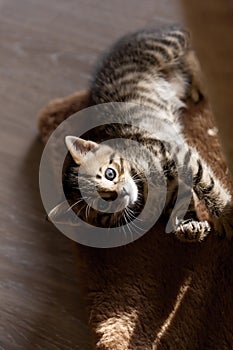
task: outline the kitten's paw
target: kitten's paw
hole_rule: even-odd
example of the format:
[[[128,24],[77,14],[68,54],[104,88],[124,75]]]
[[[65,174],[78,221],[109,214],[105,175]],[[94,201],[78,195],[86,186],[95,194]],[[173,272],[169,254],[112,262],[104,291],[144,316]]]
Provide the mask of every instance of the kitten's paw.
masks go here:
[[[225,237],[231,240],[233,240],[233,204],[231,203],[227,205],[226,205],[220,217],[214,219],[214,228],[217,235],[221,237]]]
[[[198,242],[202,242],[206,237],[209,233],[211,228],[208,222],[206,221],[197,221],[192,219],[188,219],[180,222],[179,221],[175,230],[175,234],[178,239],[184,242],[191,242],[189,243]]]

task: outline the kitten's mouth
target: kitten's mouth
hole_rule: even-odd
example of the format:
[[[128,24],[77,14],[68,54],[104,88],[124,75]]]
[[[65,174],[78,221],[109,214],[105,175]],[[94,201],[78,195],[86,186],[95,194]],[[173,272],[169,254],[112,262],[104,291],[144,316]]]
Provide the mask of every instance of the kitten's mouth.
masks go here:
[[[135,199],[134,197],[126,187],[123,187],[121,191],[118,193],[114,191],[112,192],[107,192],[99,193],[100,196],[104,201],[109,202],[114,202],[115,200],[126,201],[128,205],[129,204],[133,204],[135,203]]]
[[[106,192],[99,192],[100,197],[104,200],[108,202],[111,202],[117,199],[118,195],[116,191],[108,191]]]
[[[130,193],[125,190],[117,194],[117,196],[102,196],[101,194],[101,199],[104,201],[100,201],[101,205],[101,208],[110,209],[114,212],[117,212],[118,210],[122,210],[128,206],[133,203]]]

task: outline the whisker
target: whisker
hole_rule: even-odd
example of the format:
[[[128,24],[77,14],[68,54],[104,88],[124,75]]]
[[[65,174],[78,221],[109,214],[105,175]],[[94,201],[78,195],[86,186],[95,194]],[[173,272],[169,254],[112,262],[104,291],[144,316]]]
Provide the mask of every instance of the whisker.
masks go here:
[[[67,212],[71,210],[72,210],[72,208],[81,202],[85,200],[84,199],[88,198],[87,197],[83,197],[77,201],[70,206],[67,211]]]
[[[132,212],[132,208],[131,210],[128,206],[126,209],[130,215],[131,214],[133,216],[134,220],[141,221],[142,223],[143,220],[135,216],[133,210]]]
[[[126,223],[126,226],[129,231],[131,236],[131,240],[133,241],[133,234],[128,223],[128,222],[125,211],[123,211],[123,215],[125,219]]]
[[[124,234],[125,241],[122,242],[122,244],[125,244],[127,239],[127,235],[125,230],[125,226],[123,222],[124,217],[122,215],[116,222],[116,223],[118,226],[119,228],[120,226],[120,230],[123,230],[123,234]]]
[[[129,212],[125,211],[127,212],[125,212],[128,217],[129,219],[130,217],[130,224],[133,224],[131,225],[135,227],[133,228],[137,229],[135,230],[137,234],[139,234],[141,233],[136,230],[145,231],[144,230],[144,229],[136,225],[135,222],[131,221],[133,220],[136,221],[137,219],[137,217],[133,216],[131,216]]]
[[[87,218],[88,220],[89,214],[89,212],[90,204],[87,204],[85,211],[86,220]],[[90,197],[89,196],[88,201],[90,201]]]

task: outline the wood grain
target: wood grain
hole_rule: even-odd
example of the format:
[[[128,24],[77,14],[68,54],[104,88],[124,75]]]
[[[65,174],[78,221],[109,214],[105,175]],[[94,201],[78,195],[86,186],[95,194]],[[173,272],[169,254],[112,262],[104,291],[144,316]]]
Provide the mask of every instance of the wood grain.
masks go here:
[[[58,350],[91,349],[91,341],[79,291],[79,282],[76,276],[75,260],[72,255],[71,242],[45,221],[45,215],[40,199],[38,184],[38,170],[42,147],[37,135],[37,112],[52,98],[66,95],[87,86],[92,68],[97,57],[114,39],[131,30],[149,25],[178,21],[181,16],[177,1],[169,2],[161,0],[155,2],[151,0],[112,1],[102,0],[0,0],[0,99],[1,105],[0,146],[1,176],[0,187],[0,203],[1,207],[0,218],[0,350],[7,350]]]

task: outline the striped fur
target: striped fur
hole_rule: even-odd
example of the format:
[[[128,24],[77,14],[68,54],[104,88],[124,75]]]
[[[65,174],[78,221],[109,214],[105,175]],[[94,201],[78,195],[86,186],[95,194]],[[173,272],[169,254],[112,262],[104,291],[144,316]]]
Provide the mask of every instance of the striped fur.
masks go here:
[[[101,153],[101,144],[95,154],[95,159],[99,157],[100,164],[114,166],[114,161],[120,183],[125,175],[126,169],[138,187],[138,200],[129,207],[134,218],[138,216],[146,201],[147,190],[145,178],[149,177],[158,189],[160,185],[158,174],[162,173],[167,182],[167,192],[165,212],[171,212],[176,202],[179,184],[178,180],[179,174],[178,169],[182,168],[183,174],[193,178],[192,189],[183,179],[183,197],[187,198],[191,191],[191,203],[184,219],[179,212],[183,204],[178,205],[177,211],[172,211],[174,231],[179,239],[187,241],[202,241],[210,230],[210,225],[205,221],[200,223],[195,214],[194,197],[195,195],[204,202],[209,211],[213,216],[219,234],[231,237],[233,224],[232,213],[231,196],[216,178],[212,171],[200,156],[196,150],[187,146],[185,140],[183,141],[188,150],[184,152],[183,148],[176,147],[159,139],[156,132],[161,122],[172,128],[182,137],[182,126],[179,119],[179,111],[185,107],[184,100],[188,97],[198,100],[201,95],[200,87],[201,81],[198,70],[198,64],[190,47],[189,34],[179,28],[170,28],[163,30],[146,30],[128,35],[115,44],[112,48],[102,59],[96,71],[91,84],[91,104],[98,104],[112,102],[129,102],[146,108],[146,114],[142,108],[138,108],[133,105],[122,111],[120,121],[125,124],[108,130],[108,138],[119,137],[130,140],[134,140],[145,147],[146,152],[135,151],[127,154],[127,161],[122,160],[123,156],[119,149],[111,149],[105,158]],[[115,214],[104,213],[87,206],[84,201],[78,202],[81,197],[78,192],[77,177],[80,164],[76,164],[67,171],[65,179],[65,190],[71,203],[77,202],[76,212],[85,220],[97,226],[112,227],[126,223],[128,219],[121,210]],[[119,195],[118,189],[110,190],[101,183],[103,176],[102,168],[98,163],[98,170],[91,172],[86,166],[86,174],[83,174],[86,188],[94,184],[97,188],[101,197],[106,196],[107,202],[111,202],[111,193],[115,192]],[[137,122],[139,128],[128,125]],[[115,159],[121,159],[120,163]]]

